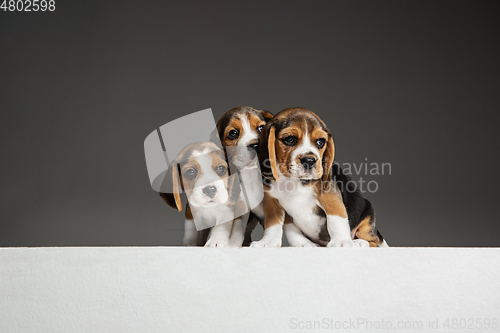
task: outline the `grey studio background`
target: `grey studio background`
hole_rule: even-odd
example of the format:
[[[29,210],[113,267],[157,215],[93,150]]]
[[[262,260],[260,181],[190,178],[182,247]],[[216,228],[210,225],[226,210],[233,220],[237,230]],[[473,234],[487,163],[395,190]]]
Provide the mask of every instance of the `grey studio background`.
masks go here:
[[[235,106],[248,105],[275,113],[287,107],[302,106],[315,111],[332,130],[336,143],[336,160],[341,163],[392,163],[391,175],[368,177],[378,182],[378,192],[365,195],[376,207],[378,227],[391,246],[499,246],[498,188],[500,184],[498,131],[500,55],[499,1],[272,1],[246,2],[86,1],[56,1],[56,12],[21,13],[0,11],[0,65],[1,155],[0,246],[177,245],[181,239],[183,215],[168,207],[150,187],[143,151],[143,141],[153,129],[189,113],[212,107],[216,118]]]

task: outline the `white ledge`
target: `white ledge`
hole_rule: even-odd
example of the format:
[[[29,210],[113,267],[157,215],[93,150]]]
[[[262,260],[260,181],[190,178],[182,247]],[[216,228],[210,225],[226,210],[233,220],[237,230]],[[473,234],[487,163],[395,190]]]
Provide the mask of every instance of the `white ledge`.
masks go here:
[[[268,332],[297,331],[319,323],[324,331],[335,331],[335,326],[344,325],[344,331],[369,332],[402,331],[397,325],[413,326],[411,332],[433,331],[436,319],[440,331],[464,331],[452,328],[452,319],[465,320],[476,328],[468,331],[497,332],[493,327],[478,329],[478,320],[500,320],[500,281],[499,274],[500,248],[381,248],[370,249],[296,248],[264,249],[218,249],[167,247],[146,247],[70,248],[0,248],[0,332]],[[385,325],[385,329],[366,326]],[[447,318],[449,329],[445,328]]]

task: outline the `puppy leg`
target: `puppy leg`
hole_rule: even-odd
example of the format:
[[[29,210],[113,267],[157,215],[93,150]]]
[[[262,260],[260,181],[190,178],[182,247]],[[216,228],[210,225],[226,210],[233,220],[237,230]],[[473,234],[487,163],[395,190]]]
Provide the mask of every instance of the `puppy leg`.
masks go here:
[[[281,247],[282,241],[282,235],[283,231],[282,224],[276,224],[272,226],[265,229],[263,238],[259,241],[255,241],[251,243],[250,247]]]
[[[210,236],[204,247],[229,247],[229,239],[233,223],[234,222],[230,221],[214,226],[211,231]]]
[[[237,218],[233,221],[233,224],[229,241],[229,246],[232,247],[242,247],[243,242],[245,238],[245,233],[249,216],[249,212]]]
[[[378,231],[375,226],[375,215],[374,210],[371,204],[368,200],[364,199],[365,203],[365,207],[362,216],[364,216],[360,223],[351,231],[351,234],[356,236],[357,238],[362,239],[370,243],[370,247],[388,247],[382,236]]]
[[[285,217],[285,212],[279,203],[277,199],[271,197],[265,192],[264,197],[263,206],[265,215],[264,228],[264,236],[260,241],[252,242],[250,247],[281,247],[282,241],[283,225]]]
[[[327,229],[330,235],[330,241],[327,245],[327,247],[356,247],[351,237],[351,231],[346,208],[339,193],[335,191],[335,188],[331,188],[327,191],[322,193],[318,198],[318,202],[326,213],[327,221]]]
[[[216,222],[214,227],[212,228],[209,239],[205,245],[205,247],[229,247],[229,239],[234,219],[234,215],[235,213],[232,208],[226,207],[217,211]]]
[[[327,247],[356,247],[352,239],[351,240],[351,235],[349,223],[347,217],[336,216],[332,215],[327,215],[327,228],[331,238],[330,242],[327,245]]]
[[[285,223],[284,227],[284,231],[287,238],[289,244],[293,247],[319,247],[319,245],[313,242],[307,238],[305,236],[299,228],[292,222],[293,223]]]
[[[181,246],[197,246],[198,239],[199,235],[199,233],[196,229],[195,225],[194,220],[190,219],[186,219],[184,225],[184,234],[183,239],[181,243]]]

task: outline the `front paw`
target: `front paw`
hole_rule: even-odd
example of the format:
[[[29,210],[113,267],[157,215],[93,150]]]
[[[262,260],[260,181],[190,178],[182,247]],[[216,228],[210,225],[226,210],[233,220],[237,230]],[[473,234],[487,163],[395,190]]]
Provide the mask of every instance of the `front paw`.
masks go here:
[[[355,239],[354,241],[353,239],[354,247],[370,247],[370,243],[368,241],[361,239]]]
[[[218,247],[216,248],[228,247],[228,245],[227,243],[215,240],[208,240],[204,247],[209,247],[213,248]]]
[[[259,248],[276,248],[281,247],[281,240],[263,239],[259,241],[255,241],[250,244],[250,247]]]
[[[332,239],[327,245],[327,247],[355,247],[355,246],[354,242],[350,239]]]

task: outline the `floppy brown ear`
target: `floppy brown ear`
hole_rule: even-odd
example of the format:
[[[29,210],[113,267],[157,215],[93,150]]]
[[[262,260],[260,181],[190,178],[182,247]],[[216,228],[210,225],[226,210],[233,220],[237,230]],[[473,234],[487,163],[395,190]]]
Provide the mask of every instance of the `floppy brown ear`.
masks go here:
[[[268,148],[269,158],[272,174],[275,180],[278,181],[279,178],[278,173],[276,158],[275,145],[275,127],[273,126],[272,125],[269,131],[268,142]]]
[[[273,115],[269,112],[265,110],[259,110],[259,112],[263,118],[267,121],[271,119],[272,117],[273,119]]]
[[[328,178],[334,159],[334,155],[335,151],[333,139],[330,135],[327,144],[325,151],[323,155],[322,163],[324,167],[322,180],[326,182]]]
[[[175,161],[170,168],[167,173],[167,177],[171,177],[173,186],[173,193],[164,193],[160,192],[160,195],[167,204],[173,208],[181,212],[183,209],[180,195],[179,174],[178,170],[179,166]]]

